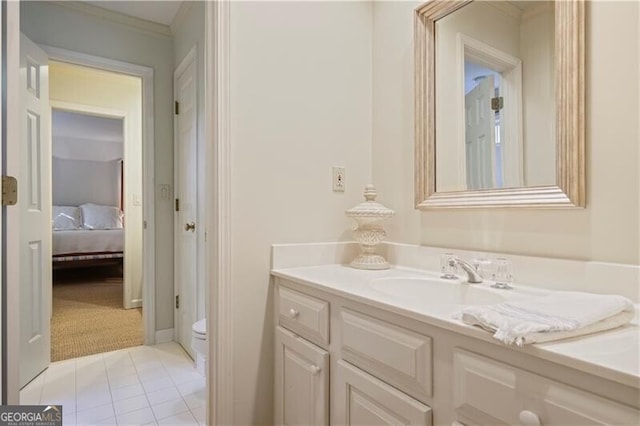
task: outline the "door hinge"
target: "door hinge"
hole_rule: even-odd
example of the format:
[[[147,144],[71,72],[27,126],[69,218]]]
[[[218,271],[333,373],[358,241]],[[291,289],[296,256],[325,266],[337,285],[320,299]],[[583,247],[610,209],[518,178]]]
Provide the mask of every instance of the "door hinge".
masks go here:
[[[491,99],[491,109],[494,111],[498,111],[502,109],[503,109],[504,104],[503,97],[495,97]]]
[[[180,211],[180,201],[177,197],[175,200],[175,210],[176,212]]]
[[[175,101],[175,115],[179,115],[179,102],[177,101]]]
[[[17,190],[18,192],[17,183],[17,179],[11,176],[2,176],[2,206],[12,206],[17,204]]]
[[[181,308],[180,307],[179,295],[176,295],[175,298],[175,308],[177,309]]]

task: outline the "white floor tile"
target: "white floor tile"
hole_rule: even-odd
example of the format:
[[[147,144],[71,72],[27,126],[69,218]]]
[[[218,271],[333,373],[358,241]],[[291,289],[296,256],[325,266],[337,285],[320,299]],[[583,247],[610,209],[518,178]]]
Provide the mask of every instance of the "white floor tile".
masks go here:
[[[114,402],[120,400],[134,397],[146,394],[141,384],[137,384],[121,387],[115,389],[111,389],[112,398]]]
[[[155,422],[154,416],[150,408],[145,408],[117,416],[117,420],[118,426],[122,426],[139,425]]]
[[[190,410],[197,421],[200,425],[206,425],[206,408],[203,404],[203,406]]]
[[[63,415],[62,424],[65,426],[73,426],[77,425],[76,418],[76,413],[74,412],[68,412],[63,408]]]
[[[206,382],[204,376],[197,379],[177,385],[178,390],[180,391],[181,395],[186,395],[191,394],[206,388]]]
[[[173,416],[158,420],[158,424],[161,425],[189,426],[193,425],[196,426],[199,424],[191,413],[191,412],[187,411]]]
[[[31,384],[20,391],[20,403],[23,405],[38,405],[40,402],[42,391],[42,386],[30,386]]]
[[[98,368],[102,367],[104,370],[104,361],[103,354],[97,354],[78,358],[77,357],[75,363],[76,369],[85,368],[83,367],[90,368]]]
[[[76,365],[75,358],[67,360],[56,362],[50,364],[47,370],[47,375],[52,376],[50,375],[57,374],[65,374],[71,371],[75,371]]]
[[[136,375],[137,371],[132,363],[129,365],[115,366],[111,367],[107,367],[107,375],[110,380],[117,377],[121,377],[125,376]]]
[[[194,393],[183,396],[183,398],[191,410],[201,407],[204,407],[206,404],[206,390],[203,389]]]
[[[68,422],[69,423],[76,423],[76,417],[77,415],[75,411],[76,410],[72,411],[66,410],[64,406],[63,407],[62,411],[63,415],[63,424],[66,426]]]
[[[168,370],[168,372],[174,383],[177,385],[188,382],[194,381],[200,379],[205,379],[201,374],[197,372],[194,367],[187,368],[189,369],[184,368]]]
[[[21,403],[26,404],[63,404],[64,426],[100,424],[105,425],[117,425],[157,424],[194,425],[198,422],[203,423],[206,403],[206,392],[205,379],[194,370],[193,362],[177,343],[168,343],[150,347],[143,346],[54,363],[47,370],[21,391]]]
[[[175,367],[194,367],[194,362],[186,353],[182,352],[181,354],[177,354],[163,355],[160,359],[163,364],[168,368]]]
[[[80,411],[89,409],[103,405],[108,404],[112,404],[112,400],[110,392],[108,389],[106,391],[99,389],[88,389],[86,392],[78,394],[76,402],[77,410]]]
[[[87,371],[80,369],[76,371],[76,389],[99,387],[108,386],[108,381],[107,376],[105,371],[93,371],[89,370]],[[45,382],[45,387],[47,384]]]
[[[114,417],[115,415],[113,407],[111,404],[106,404],[89,409],[76,412],[76,421],[78,425],[93,424],[100,421]],[[63,411],[64,414],[64,408]]]
[[[161,390],[175,386],[172,380],[168,377],[155,378],[157,379],[147,381],[143,381],[142,384],[146,392],[148,393]]]
[[[87,424],[86,426],[96,426],[100,425],[101,426],[105,426],[110,425],[108,426],[113,426],[117,424],[116,417],[111,417],[109,418]],[[79,423],[78,426],[81,426]],[[63,426],[67,426],[66,424]],[[85,426],[85,425],[81,425],[83,426]]]
[[[42,398],[40,402],[41,405],[63,405],[63,412],[67,412],[71,413],[76,412],[76,401],[71,396],[65,395],[64,397],[56,398]]]
[[[121,387],[134,385],[141,383],[138,376],[135,372],[124,376],[119,376],[113,377],[109,379],[109,386],[113,389]]]
[[[62,394],[67,395],[71,395],[75,399],[76,389],[76,385],[75,378],[72,374],[67,377],[61,377],[55,380],[51,381],[47,381],[42,388],[41,396],[49,395],[49,396]]]
[[[98,382],[79,385],[78,386],[75,393],[78,398],[84,398],[94,396],[94,395],[99,397],[103,395],[110,395],[110,389],[108,381],[103,382]]]
[[[147,393],[147,396],[151,405],[156,405],[165,402],[173,400],[181,399],[181,395],[175,387],[171,387],[162,390],[153,392]]]
[[[157,405],[152,406],[152,410],[155,416],[158,421],[164,418],[173,416],[189,410],[188,406],[185,403],[182,399],[165,402]]]
[[[157,380],[161,378],[168,378],[169,375],[165,368],[162,366],[156,369],[149,369],[137,371],[139,377],[142,382],[147,382]]]
[[[149,403],[147,399],[146,395],[142,395],[113,402],[113,404],[116,415],[124,414],[130,412],[138,410],[144,408],[149,407]]]

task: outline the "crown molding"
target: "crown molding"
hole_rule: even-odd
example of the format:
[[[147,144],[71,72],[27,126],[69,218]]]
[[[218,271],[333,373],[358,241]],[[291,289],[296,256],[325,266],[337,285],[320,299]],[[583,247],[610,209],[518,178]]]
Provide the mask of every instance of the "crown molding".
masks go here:
[[[193,2],[189,1],[183,1],[180,6],[175,16],[170,25],[171,34],[175,35],[180,27],[183,25],[191,9]]]
[[[90,4],[78,1],[52,1],[51,3],[89,15],[127,26],[157,36],[173,37],[173,34],[170,27],[165,25],[138,18],[114,11],[109,10]]]

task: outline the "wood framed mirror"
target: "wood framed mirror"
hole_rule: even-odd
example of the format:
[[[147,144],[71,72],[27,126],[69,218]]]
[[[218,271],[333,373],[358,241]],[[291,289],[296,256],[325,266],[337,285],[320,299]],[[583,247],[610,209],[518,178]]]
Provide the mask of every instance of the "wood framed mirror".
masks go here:
[[[432,0],[416,9],[414,17],[415,103],[415,198],[417,209],[502,207],[545,208],[585,207],[584,25],[585,5],[584,0],[538,1],[508,1]]]

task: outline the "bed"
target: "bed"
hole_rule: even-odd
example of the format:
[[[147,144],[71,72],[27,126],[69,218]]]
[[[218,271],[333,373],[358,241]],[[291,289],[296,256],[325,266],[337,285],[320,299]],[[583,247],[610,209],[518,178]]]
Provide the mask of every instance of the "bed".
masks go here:
[[[124,232],[122,220],[122,213],[119,208],[112,206],[105,206],[90,204],[86,204],[79,206],[53,206],[52,261],[54,267],[67,266],[75,266],[109,262],[122,262],[124,249]]]

